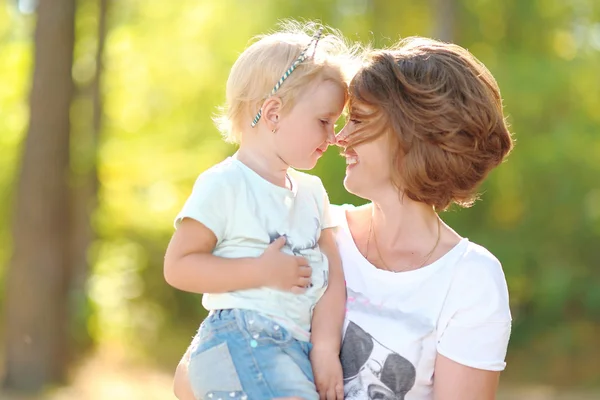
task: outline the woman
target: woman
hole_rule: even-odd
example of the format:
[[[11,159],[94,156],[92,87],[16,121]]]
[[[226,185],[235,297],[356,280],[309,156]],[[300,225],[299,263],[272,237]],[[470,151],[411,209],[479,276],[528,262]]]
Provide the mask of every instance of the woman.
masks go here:
[[[469,207],[475,199],[475,190],[491,169],[500,164],[512,148],[512,140],[504,120],[499,89],[490,72],[462,47],[422,38],[409,38],[399,43],[394,50],[374,51],[350,84],[350,121],[338,137],[348,164],[344,186],[350,192],[372,202],[362,207],[343,207],[337,239],[346,277],[348,297],[345,330],[341,353],[346,399],[400,399],[481,400],[494,398],[509,339],[511,323],[506,282],[499,262],[490,252],[461,236],[441,221],[437,214],[452,204]]]
[[[337,138],[348,164],[344,184],[348,191],[371,202],[363,207],[343,206],[335,209],[339,225],[337,240],[347,281],[347,310],[341,354],[345,399],[452,400],[479,400],[494,399],[507,348],[511,325],[506,283],[500,263],[490,252],[461,236],[440,220],[437,213],[454,204],[465,207],[474,203],[476,189],[491,170],[502,162],[512,148],[512,139],[505,123],[498,86],[489,71],[462,47],[424,38],[408,38],[390,50],[373,51],[350,84],[350,120]],[[186,386],[185,363],[180,363],[174,388],[181,399]]]

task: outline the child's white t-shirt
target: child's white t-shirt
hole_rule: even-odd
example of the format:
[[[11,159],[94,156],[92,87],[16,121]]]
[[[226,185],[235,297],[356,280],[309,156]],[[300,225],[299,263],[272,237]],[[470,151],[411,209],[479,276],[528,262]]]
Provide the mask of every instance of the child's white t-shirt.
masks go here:
[[[353,206],[332,207],[332,216],[339,226],[336,237],[342,260],[348,292],[346,317],[341,355],[346,399],[389,398],[409,400],[433,400],[433,372],[437,353],[459,363],[473,368],[496,371],[503,370],[511,327],[511,319],[506,281],[500,263],[489,251],[465,238],[440,259],[429,265],[416,270],[397,273],[378,269],[366,260],[357,248],[349,230],[345,211]]]
[[[326,256],[319,250],[318,242],[322,230],[331,227],[328,196],[319,178],[290,168],[287,174],[292,186],[291,190],[270,183],[237,159],[229,158],[200,174],[196,181],[192,192],[175,221],[175,227],[183,218],[190,218],[202,223],[214,233],[218,240],[213,255],[229,258],[257,257],[263,254],[268,245],[281,236],[286,236],[287,242],[282,251],[306,258],[312,268],[312,286],[303,294],[299,295],[266,287],[218,294],[204,294],[202,304],[208,310],[239,308],[255,310],[267,314],[291,332],[296,339],[308,341],[310,337],[310,324],[314,307],[326,289],[328,280],[328,262]]]

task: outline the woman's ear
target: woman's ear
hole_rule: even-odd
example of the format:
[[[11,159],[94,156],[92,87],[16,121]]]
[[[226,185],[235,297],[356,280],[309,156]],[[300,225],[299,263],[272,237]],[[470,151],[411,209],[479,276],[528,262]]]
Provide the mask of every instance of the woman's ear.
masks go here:
[[[263,102],[262,111],[262,115],[268,128],[272,131],[276,129],[279,122],[283,104],[281,99],[277,96],[271,96]]]

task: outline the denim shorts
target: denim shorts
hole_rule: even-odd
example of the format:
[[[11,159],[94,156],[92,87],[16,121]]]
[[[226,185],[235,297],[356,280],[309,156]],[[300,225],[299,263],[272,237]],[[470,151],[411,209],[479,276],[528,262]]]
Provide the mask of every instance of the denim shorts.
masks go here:
[[[213,400],[237,399],[246,400],[270,400],[275,398],[295,396],[307,400],[319,400],[309,359],[310,343],[296,340],[288,331],[269,318],[255,311],[237,309],[213,311],[201,325],[190,347],[190,359],[188,369],[190,382],[196,399]]]

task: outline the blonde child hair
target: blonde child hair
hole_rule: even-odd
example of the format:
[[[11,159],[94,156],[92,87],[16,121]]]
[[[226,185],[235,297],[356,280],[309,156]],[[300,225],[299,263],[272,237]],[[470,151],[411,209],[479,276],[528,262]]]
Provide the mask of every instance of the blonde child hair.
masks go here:
[[[295,21],[282,21],[280,25],[280,29],[271,33],[255,37],[255,42],[244,50],[232,67],[226,86],[226,102],[214,120],[226,141],[232,143],[240,143],[242,132],[251,126],[252,119],[260,109],[264,101],[270,96],[274,85],[310,43],[316,30],[324,27],[314,22],[302,23]],[[288,112],[294,107],[295,101],[310,84],[319,80],[336,82],[347,94],[348,84],[358,66],[355,60],[356,48],[349,45],[338,31],[328,28],[314,47],[308,50],[310,56],[299,64],[275,93],[282,100],[283,106],[282,113]]]

